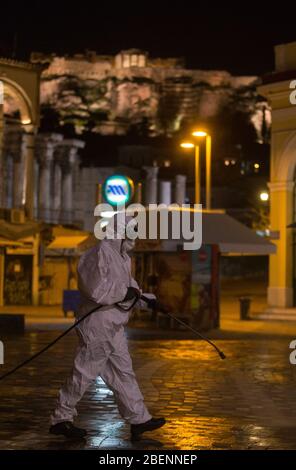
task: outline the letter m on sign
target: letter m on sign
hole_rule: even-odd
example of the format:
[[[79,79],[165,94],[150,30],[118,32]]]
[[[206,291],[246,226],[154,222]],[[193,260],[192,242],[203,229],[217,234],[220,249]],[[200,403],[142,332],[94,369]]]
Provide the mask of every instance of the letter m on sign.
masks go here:
[[[107,191],[108,193],[112,193],[114,195],[124,195],[126,194],[123,187],[120,185],[108,185]]]

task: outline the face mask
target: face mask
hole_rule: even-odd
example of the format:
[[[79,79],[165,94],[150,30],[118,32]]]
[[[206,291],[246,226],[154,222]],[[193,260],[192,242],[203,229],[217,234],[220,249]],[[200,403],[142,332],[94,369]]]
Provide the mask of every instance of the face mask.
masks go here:
[[[132,250],[134,248],[135,244],[135,240],[128,239],[124,239],[122,242],[122,251],[127,251],[127,252]]]

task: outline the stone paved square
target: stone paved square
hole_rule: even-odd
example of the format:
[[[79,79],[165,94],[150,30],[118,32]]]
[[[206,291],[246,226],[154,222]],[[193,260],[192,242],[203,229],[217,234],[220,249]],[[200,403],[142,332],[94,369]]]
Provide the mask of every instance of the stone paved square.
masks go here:
[[[89,437],[83,442],[68,441],[48,434],[49,415],[54,406],[59,387],[69,371],[76,344],[76,334],[70,334],[49,351],[13,376],[0,383],[0,449],[131,449],[296,449],[296,398],[295,389],[296,367],[289,363],[289,344],[292,339],[287,336],[255,336],[217,340],[217,344],[224,350],[227,359],[223,361],[202,341],[189,339],[165,339],[144,340],[130,339],[129,344],[135,370],[147,404],[153,415],[164,415],[167,420],[166,426],[154,432],[138,443],[131,443],[129,436],[129,427],[120,417],[112,395],[100,378],[89,389],[80,403],[77,423],[89,430]],[[56,331],[27,332],[24,336],[5,338],[5,366],[1,367],[1,373],[37,351],[57,335]]]

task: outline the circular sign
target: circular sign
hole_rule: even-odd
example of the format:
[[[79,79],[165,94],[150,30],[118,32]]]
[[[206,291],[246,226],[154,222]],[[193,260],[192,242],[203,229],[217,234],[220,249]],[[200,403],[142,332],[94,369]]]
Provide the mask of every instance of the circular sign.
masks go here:
[[[128,177],[121,175],[112,175],[105,180],[103,187],[103,195],[105,199],[109,204],[114,205],[121,205],[125,204],[130,201],[133,195],[134,189],[134,185],[132,180]]]

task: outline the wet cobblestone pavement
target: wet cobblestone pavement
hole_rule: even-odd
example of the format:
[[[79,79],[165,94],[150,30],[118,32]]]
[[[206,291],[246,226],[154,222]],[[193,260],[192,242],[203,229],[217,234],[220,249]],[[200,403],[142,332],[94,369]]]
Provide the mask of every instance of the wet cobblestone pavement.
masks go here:
[[[148,438],[133,444],[129,439],[129,427],[119,416],[112,394],[100,379],[89,389],[78,407],[79,415],[77,423],[90,431],[86,441],[69,441],[48,434],[48,417],[54,405],[59,387],[69,371],[76,343],[76,335],[69,335],[48,352],[28,366],[0,384],[0,449],[194,449],[296,449],[296,394],[295,389],[296,367],[289,364],[289,343],[294,338],[230,340],[219,340],[218,344],[228,357],[225,361],[220,360],[210,348],[201,341],[187,340],[130,340],[130,348],[136,373],[148,406],[153,415],[166,417],[167,425],[161,429],[151,433]],[[4,340],[5,350],[5,366],[0,367],[1,374],[35,352],[57,336],[57,332],[31,333]]]

